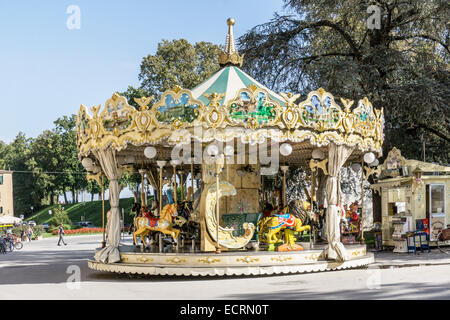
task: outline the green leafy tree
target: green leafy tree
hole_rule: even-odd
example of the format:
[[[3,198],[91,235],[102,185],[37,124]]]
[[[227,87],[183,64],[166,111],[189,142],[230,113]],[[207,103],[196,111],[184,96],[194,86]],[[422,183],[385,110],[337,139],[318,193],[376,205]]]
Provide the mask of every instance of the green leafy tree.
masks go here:
[[[3,152],[5,154],[2,158],[4,167],[9,168],[14,171],[13,176],[13,187],[14,209],[15,215],[25,214],[25,216],[36,210],[41,202],[33,198],[36,180],[34,176],[28,172],[28,162],[30,158],[30,144],[32,143],[32,139],[26,137],[24,133],[19,132],[13,141],[7,145]]]
[[[5,170],[7,169],[6,164],[6,160],[5,160],[7,152],[7,144],[2,141],[0,141],[0,168],[1,170]]]
[[[66,189],[67,190],[71,191],[73,202],[78,202],[78,192],[87,188],[86,172],[78,158],[78,151],[76,145],[76,134],[75,130],[76,122],[76,118],[75,114],[70,116],[64,116],[58,119],[54,122],[55,126],[54,132],[58,135],[59,139],[58,152],[58,165],[63,173],[58,176],[58,185],[65,196]],[[67,198],[65,198],[66,204],[67,202]]]
[[[119,94],[125,97],[130,105],[136,107],[134,108],[139,109],[139,105],[134,101],[134,98],[140,98],[144,96],[147,96],[145,97],[152,95],[142,88],[134,88],[133,86],[129,86],[125,92],[119,92]]]
[[[55,189],[58,175],[55,172],[59,171],[58,153],[59,149],[58,147],[60,143],[59,136],[50,130],[46,130],[31,142],[29,149],[29,154],[30,156],[27,162],[28,170],[32,171],[32,175],[34,178],[35,186],[31,192],[32,195],[37,207],[48,204],[53,204]]]
[[[70,225],[71,223],[67,211],[63,209],[61,205],[60,205],[54,209],[53,212],[53,216],[51,220],[50,221],[50,225],[55,227],[60,225],[61,223],[65,225]]]
[[[141,81],[141,87],[148,95],[154,95],[156,100],[161,94],[161,93],[177,85],[187,89],[192,89],[219,69],[217,60],[217,56],[220,52],[220,47],[214,44],[207,42],[198,42],[193,45],[184,39],[169,41],[164,39],[158,44],[158,48],[155,55],[149,55],[143,58],[140,68],[139,80]],[[132,90],[130,91],[140,94],[141,92]]]
[[[450,95],[448,62],[449,58],[449,29],[448,18],[450,14],[448,1],[442,0],[419,1],[415,0],[343,1],[323,1],[285,0],[286,15],[276,14],[270,22],[254,27],[239,39],[240,52],[245,54],[244,69],[268,86],[278,91],[307,93],[321,87],[339,97],[358,99],[367,96],[376,108],[384,107],[385,125],[384,155],[394,146],[398,147],[407,158],[422,159],[422,141],[426,143],[427,156],[426,161],[449,163],[450,155]],[[366,11],[370,5],[376,5],[380,10],[380,24],[374,28],[368,22],[374,17]]]

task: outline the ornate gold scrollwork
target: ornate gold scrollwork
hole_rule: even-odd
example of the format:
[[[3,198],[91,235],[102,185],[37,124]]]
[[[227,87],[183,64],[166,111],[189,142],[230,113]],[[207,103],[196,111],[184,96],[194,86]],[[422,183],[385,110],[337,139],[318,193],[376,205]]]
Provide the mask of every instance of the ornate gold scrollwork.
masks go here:
[[[95,174],[89,173],[86,174],[86,178],[88,182],[91,181],[96,181],[99,186],[103,185],[102,184],[101,179],[102,172],[99,172]]]
[[[316,171],[316,168],[321,168],[325,175],[328,175],[327,166],[326,166],[328,162],[328,158],[326,158],[321,161],[312,159],[311,158],[309,166],[313,173],[314,172]]]
[[[172,258],[168,258],[167,257],[166,262],[178,264],[186,262],[186,260],[178,257],[174,257]]]
[[[145,256],[139,256],[135,259],[138,261],[144,263],[153,261],[153,259],[149,257]]]
[[[199,259],[198,258],[198,262],[202,263],[209,264],[217,263],[221,261],[220,259],[214,258],[208,256],[208,257],[203,258]]]
[[[237,258],[236,260],[237,262],[241,262],[249,264],[250,263],[258,262],[259,260],[259,258],[253,258],[249,256],[245,256],[247,257]]]
[[[277,262],[285,262],[293,259],[292,258],[291,256],[279,256],[277,257],[272,257],[271,260]]]
[[[306,260],[317,261],[319,259],[320,255],[315,253],[313,254],[312,254],[308,256],[305,257]]]
[[[280,96],[281,96],[285,99],[286,107],[282,115],[282,118],[285,124],[288,129],[294,128],[298,122],[299,115],[298,114],[298,108],[299,107],[294,104],[295,100],[297,100],[300,95],[300,94],[293,95],[292,93],[281,93],[280,91]]]
[[[309,140],[312,145],[324,146],[332,142],[356,146],[363,151],[373,150],[381,153],[384,121],[383,110],[373,109],[367,98],[360,100],[357,108],[351,111],[353,100],[341,99],[343,110],[335,103],[332,95],[321,88],[309,93],[306,100],[295,105],[299,95],[279,93],[284,98],[286,106],[282,107],[270,97],[268,92],[252,84],[238,91],[234,99],[222,104],[223,94],[212,93],[206,95],[211,102],[207,108],[201,101],[193,99],[191,91],[177,87],[166,91],[158,102],[149,107],[153,97],[136,98],[140,110],[136,110],[128,104],[125,98],[115,94],[106,101],[104,110],[100,113],[100,105],[91,108],[92,118],[82,104],[76,118],[77,144],[80,156],[87,156],[91,151],[110,147],[120,150],[130,144],[141,145],[145,143],[157,143],[163,140],[173,143],[190,140],[193,128],[198,125],[206,129],[198,139],[209,142],[213,137],[225,141],[238,136],[244,141],[261,141],[265,139],[299,142]],[[185,131],[180,137],[181,129]]]

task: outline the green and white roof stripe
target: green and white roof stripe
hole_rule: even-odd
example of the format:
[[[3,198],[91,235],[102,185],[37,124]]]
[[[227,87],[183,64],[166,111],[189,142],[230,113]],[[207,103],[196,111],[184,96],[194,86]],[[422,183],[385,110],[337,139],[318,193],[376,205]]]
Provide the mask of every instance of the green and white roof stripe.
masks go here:
[[[210,101],[204,96],[204,93],[210,94],[214,92],[218,94],[226,93],[224,97],[219,103],[223,104],[236,97],[237,94],[240,89],[246,88],[251,84],[267,91],[271,99],[277,102],[282,106],[286,106],[283,98],[271,90],[267,88],[238,68],[234,66],[228,66],[223,68],[195,88],[191,90],[193,97],[194,98],[201,101],[206,105],[208,105]]]

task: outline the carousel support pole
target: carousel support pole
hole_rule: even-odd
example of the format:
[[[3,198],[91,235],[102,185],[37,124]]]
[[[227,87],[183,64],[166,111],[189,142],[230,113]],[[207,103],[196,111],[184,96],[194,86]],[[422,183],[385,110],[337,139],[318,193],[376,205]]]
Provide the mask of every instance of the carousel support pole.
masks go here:
[[[174,193],[174,203],[176,204],[178,203],[177,196],[177,175],[176,166],[180,164],[182,162],[178,160],[172,160],[171,163],[173,167],[173,171],[174,179],[173,183]],[[178,253],[178,240],[175,240],[175,244],[177,247],[176,249]]]
[[[185,201],[184,200],[184,190],[183,185],[184,187],[183,175],[184,171],[183,170],[179,170],[178,173],[180,175],[180,179],[181,195],[181,202]]]
[[[282,196],[283,209],[285,208],[287,204],[286,187],[286,173],[289,167],[290,166],[282,166],[280,167],[283,172],[283,198]]]
[[[157,165],[159,166],[159,214],[161,217],[162,209],[162,205],[163,203],[162,198],[163,178],[163,168],[166,163],[166,161],[157,161]],[[159,246],[159,250],[160,254],[163,250],[162,235],[160,232],[158,235],[159,239],[158,248]]]
[[[177,180],[176,182],[177,176],[176,167],[179,163],[178,161],[172,160],[171,163],[173,167],[173,179],[174,177],[173,183],[174,199],[174,203],[177,203]]]
[[[144,191],[144,179],[145,173],[143,173],[142,176],[142,180],[141,184],[142,182],[141,189],[141,196],[142,204],[145,205],[146,205],[146,199]]]
[[[194,190],[194,160],[192,157],[190,166],[191,180],[192,195],[192,199],[191,199],[193,202]]]
[[[315,168],[311,168],[311,186],[310,209],[310,213],[312,217],[313,211],[313,207],[315,192],[314,178]],[[310,249],[313,249],[314,247],[314,237],[313,230],[314,232],[314,227],[312,227],[310,231],[310,237],[309,241]]]
[[[220,203],[219,198],[220,200],[219,194],[220,190],[219,179],[220,173],[223,167],[223,155],[216,160],[216,254],[220,254],[221,252],[219,241],[219,234],[220,214]]]
[[[314,203],[316,200],[316,175],[315,173],[317,169],[318,165],[318,160],[314,159],[310,159],[311,178],[311,182],[310,203],[310,216],[313,217],[314,215]],[[314,224],[310,232],[310,248],[313,248],[315,244],[315,231]]]
[[[163,167],[166,163],[166,161],[157,161],[157,165],[159,166],[159,213],[161,216],[162,210],[162,203],[163,205],[162,197],[163,179]]]
[[[105,233],[105,209],[104,198],[105,200],[104,192],[105,194],[104,187],[104,175],[103,173],[101,174],[102,180],[101,178],[102,190],[102,226],[103,232],[102,248],[105,248],[106,246]]]
[[[360,227],[360,231],[361,235],[360,240],[361,244],[363,244],[365,243],[364,234],[364,229],[363,225],[364,219],[364,181],[365,177],[364,172],[364,159],[362,159],[361,162],[361,210]]]

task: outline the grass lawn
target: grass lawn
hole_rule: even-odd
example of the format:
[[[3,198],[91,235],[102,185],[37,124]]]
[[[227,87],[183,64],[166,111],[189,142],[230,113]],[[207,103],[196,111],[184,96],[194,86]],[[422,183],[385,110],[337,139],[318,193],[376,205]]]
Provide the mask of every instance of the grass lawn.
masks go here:
[[[85,216],[85,220],[93,223],[97,227],[102,227],[102,201],[94,201],[90,202],[80,203],[66,205],[62,205],[67,212],[69,217],[73,224],[77,222],[81,221],[81,216]],[[33,220],[38,224],[49,223],[53,216],[49,214],[49,210],[53,211],[59,205],[52,205],[40,210],[31,216],[29,216],[24,220],[28,221]],[[122,207],[124,211],[125,224],[130,224],[132,221],[132,217],[130,214],[134,199],[132,198],[124,198],[119,201],[120,210],[122,213]],[[105,201],[105,221],[107,212],[110,208],[109,201]]]
[[[64,238],[67,237],[77,236],[92,235],[101,235],[102,233],[100,232],[98,233],[91,233],[73,234],[64,234]],[[57,233],[56,235],[49,233],[46,232],[42,234],[43,238],[56,238],[60,236]]]

